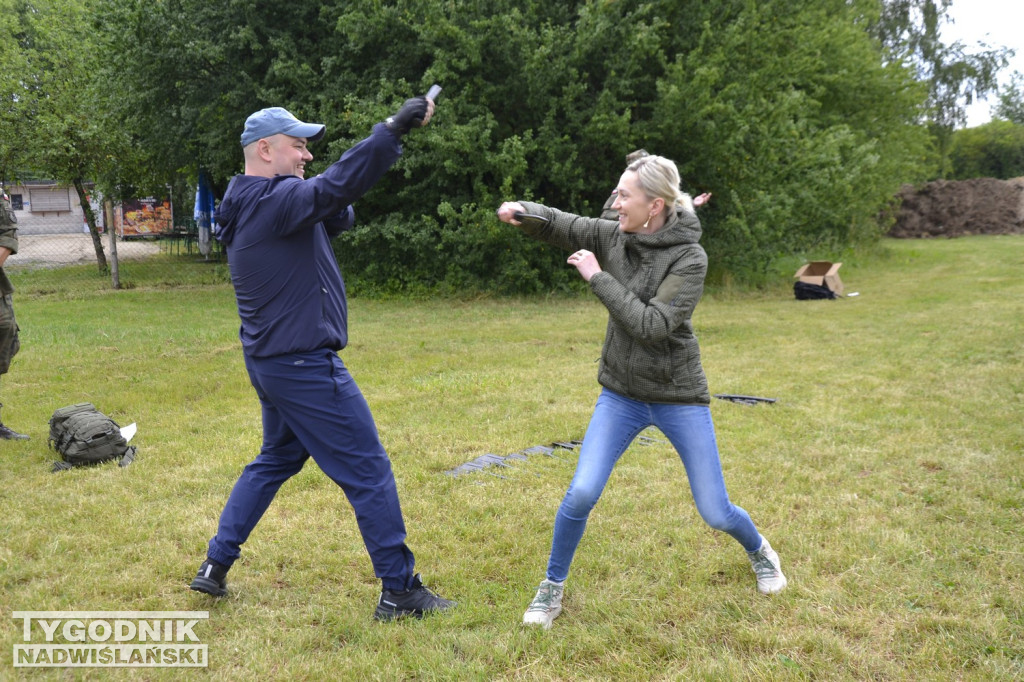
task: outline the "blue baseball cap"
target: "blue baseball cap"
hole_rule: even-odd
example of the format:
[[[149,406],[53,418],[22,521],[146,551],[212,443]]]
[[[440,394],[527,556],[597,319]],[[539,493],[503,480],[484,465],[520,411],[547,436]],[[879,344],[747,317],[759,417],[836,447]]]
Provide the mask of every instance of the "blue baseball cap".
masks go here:
[[[260,139],[279,134],[285,134],[293,137],[306,138],[310,143],[321,138],[325,131],[325,125],[301,122],[285,109],[280,107],[272,107],[259,110],[248,117],[241,138],[241,143],[244,147]]]

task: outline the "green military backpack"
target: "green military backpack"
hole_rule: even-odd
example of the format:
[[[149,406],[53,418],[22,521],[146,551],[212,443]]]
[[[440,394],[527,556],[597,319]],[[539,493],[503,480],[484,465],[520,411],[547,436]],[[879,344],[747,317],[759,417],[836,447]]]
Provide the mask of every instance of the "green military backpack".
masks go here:
[[[119,427],[112,419],[96,409],[92,403],[79,403],[56,410],[49,421],[49,446],[62,456],[62,460],[54,463],[53,472],[65,470],[78,466],[87,466],[115,459],[119,459],[119,466],[124,467],[133,462],[137,448],[128,444]]]

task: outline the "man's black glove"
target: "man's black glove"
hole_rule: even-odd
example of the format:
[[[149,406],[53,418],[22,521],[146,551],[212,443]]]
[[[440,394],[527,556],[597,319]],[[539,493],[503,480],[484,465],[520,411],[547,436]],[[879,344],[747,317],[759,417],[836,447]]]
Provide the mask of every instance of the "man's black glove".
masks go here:
[[[386,126],[399,135],[405,135],[412,127],[421,127],[428,110],[428,104],[424,95],[406,100],[402,107],[394,116],[390,117],[386,120]]]

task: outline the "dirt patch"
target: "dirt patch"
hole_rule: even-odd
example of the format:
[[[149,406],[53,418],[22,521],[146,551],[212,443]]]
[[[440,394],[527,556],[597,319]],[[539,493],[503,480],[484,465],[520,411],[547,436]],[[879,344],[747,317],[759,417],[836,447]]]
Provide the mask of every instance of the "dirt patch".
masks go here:
[[[979,178],[961,181],[935,181],[920,187],[904,184],[898,195],[901,203],[895,224],[888,235],[899,238],[935,237],[953,237],[984,234],[1024,234],[1024,177],[1005,181],[992,178]]]
[[[64,265],[96,262],[96,252],[90,235],[84,233],[61,235],[19,235],[19,253],[10,256],[7,262],[10,266],[53,267]],[[145,240],[119,240],[117,244],[118,258],[122,260],[139,259],[159,253],[162,245],[157,241]],[[108,238],[105,234],[101,239],[107,260],[111,258]]]

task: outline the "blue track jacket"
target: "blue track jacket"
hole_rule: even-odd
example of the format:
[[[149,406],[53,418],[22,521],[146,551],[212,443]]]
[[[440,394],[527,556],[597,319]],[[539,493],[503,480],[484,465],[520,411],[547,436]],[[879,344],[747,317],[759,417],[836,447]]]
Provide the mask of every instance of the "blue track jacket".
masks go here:
[[[240,337],[244,352],[256,358],[322,349],[340,350],[347,345],[347,307],[345,286],[329,240],[353,226],[354,216],[351,204],[364,195],[402,155],[399,138],[382,123],[375,126],[370,136],[350,148],[341,158],[320,175],[306,180],[293,176],[262,177],[243,175],[234,176],[216,213],[216,236],[226,249],[241,322]]]

